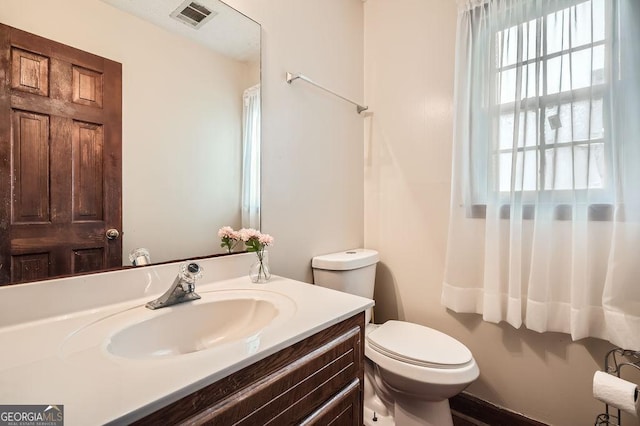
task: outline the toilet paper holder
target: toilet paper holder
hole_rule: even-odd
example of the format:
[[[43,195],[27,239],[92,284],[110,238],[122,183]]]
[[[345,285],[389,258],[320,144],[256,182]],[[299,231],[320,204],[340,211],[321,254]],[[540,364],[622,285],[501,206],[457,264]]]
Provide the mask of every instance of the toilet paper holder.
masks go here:
[[[623,368],[631,368],[640,370],[640,351],[635,351],[619,348],[614,348],[605,354],[604,365],[604,372],[621,378]],[[616,426],[622,426],[621,419],[621,410],[615,407],[611,407],[605,403],[605,412],[598,415],[593,426],[603,426],[607,425]]]

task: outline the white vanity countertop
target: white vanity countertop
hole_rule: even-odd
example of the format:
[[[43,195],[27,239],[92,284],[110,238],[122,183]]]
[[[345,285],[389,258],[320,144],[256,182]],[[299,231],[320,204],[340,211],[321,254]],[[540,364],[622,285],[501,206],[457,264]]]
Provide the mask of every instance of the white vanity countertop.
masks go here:
[[[239,350],[236,345],[232,351],[215,347],[183,355],[149,359],[127,359],[111,355],[97,337],[95,342],[69,351],[68,339],[103,319],[133,308],[138,309],[151,299],[146,297],[38,320],[0,327],[0,404],[31,404],[64,405],[64,418],[66,426],[131,422],[153,412],[174,401],[345,319],[374,306],[371,300],[288,279],[274,276],[267,284],[253,284],[245,276],[204,284],[198,284],[196,291],[204,297],[206,293],[229,290],[272,292],[287,296],[295,303],[295,309],[287,321],[264,329],[257,340],[253,339]],[[25,308],[29,308],[29,300],[23,300]],[[147,311],[150,315],[161,310]]]

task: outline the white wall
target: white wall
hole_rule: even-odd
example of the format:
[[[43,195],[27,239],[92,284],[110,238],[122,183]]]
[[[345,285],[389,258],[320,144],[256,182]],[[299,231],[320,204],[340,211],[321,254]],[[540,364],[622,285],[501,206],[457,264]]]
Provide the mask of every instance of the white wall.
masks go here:
[[[275,236],[275,244],[270,251],[270,261],[273,273],[305,281],[312,281],[310,261],[313,256],[360,246],[363,242],[363,168],[362,139],[364,120],[357,114],[354,106],[300,81],[288,85],[285,80],[285,72],[300,72],[341,94],[356,99],[363,99],[363,10],[361,0],[228,0],[229,4],[262,24],[262,103],[263,107],[262,174],[262,230]]]
[[[150,249],[153,262],[208,254],[221,251],[216,233],[222,225],[240,226],[241,136],[242,90],[256,83],[256,64],[246,64],[227,58],[96,0],[1,0],[0,22],[123,63],[123,264],[129,264],[127,252],[134,247],[146,247]]]
[[[376,312],[378,322],[391,318],[400,318],[437,328],[457,338],[469,347],[480,366],[481,376],[468,390],[471,394],[552,425],[593,425],[597,413],[604,410],[604,405],[591,397],[591,382],[594,371],[602,366],[604,355],[611,345],[593,338],[571,343],[569,335],[557,333],[544,334],[483,322],[479,315],[451,313],[440,305],[440,295],[444,268],[449,208],[452,139],[452,118],[456,7],[454,0],[368,0],[365,5],[365,95],[374,113],[365,133],[365,142],[368,148],[365,170],[365,246],[380,250],[382,260],[377,277]]]

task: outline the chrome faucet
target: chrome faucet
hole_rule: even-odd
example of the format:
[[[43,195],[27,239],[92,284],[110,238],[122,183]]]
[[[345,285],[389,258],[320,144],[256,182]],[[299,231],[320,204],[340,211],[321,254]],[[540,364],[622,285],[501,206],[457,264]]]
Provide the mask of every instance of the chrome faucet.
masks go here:
[[[181,264],[179,272],[172,285],[163,295],[156,299],[147,303],[145,306],[150,309],[158,309],[189,301],[196,300],[201,298],[195,291],[195,286],[196,280],[202,276],[203,268],[193,261]]]

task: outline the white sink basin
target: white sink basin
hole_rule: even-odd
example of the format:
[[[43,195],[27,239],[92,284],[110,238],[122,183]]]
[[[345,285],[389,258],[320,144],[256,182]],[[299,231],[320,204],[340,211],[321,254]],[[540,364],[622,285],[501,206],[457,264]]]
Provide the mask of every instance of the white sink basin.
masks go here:
[[[223,343],[251,337],[271,323],[279,312],[276,306],[270,301],[252,298],[235,298],[188,306],[188,302],[168,309],[162,314],[125,328],[112,336],[106,350],[115,355],[128,358],[139,358],[173,356],[203,350]]]
[[[210,349],[221,348],[230,349],[228,345],[236,345],[235,351],[254,353],[259,347],[261,334],[267,328],[285,324],[295,311],[295,303],[287,297],[278,293],[263,291],[236,290],[238,291],[215,291],[200,293],[202,299],[155,310],[150,310],[140,306],[109,316],[83,328],[67,338],[61,349],[62,355],[68,357],[96,344],[100,345],[107,354],[120,358],[133,359],[161,359],[190,354]]]

